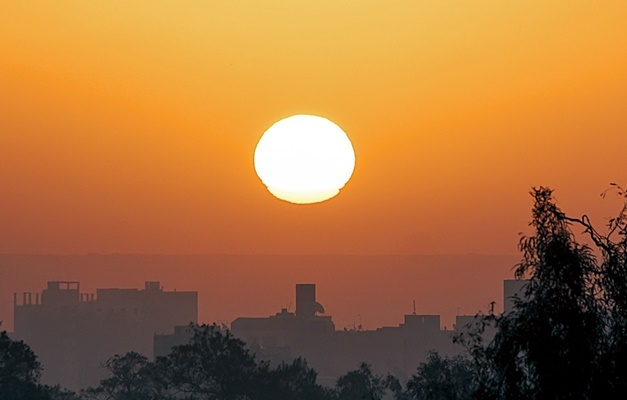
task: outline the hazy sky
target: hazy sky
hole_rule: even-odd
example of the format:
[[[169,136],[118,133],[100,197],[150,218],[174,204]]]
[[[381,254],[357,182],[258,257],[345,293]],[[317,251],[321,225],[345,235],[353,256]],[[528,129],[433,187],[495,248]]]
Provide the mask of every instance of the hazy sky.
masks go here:
[[[515,253],[519,232],[526,230],[531,202],[527,193],[532,185],[553,186],[564,210],[573,214],[590,213],[599,224],[617,208],[617,200],[603,200],[598,196],[613,180],[627,185],[624,156],[627,140],[627,1],[612,1],[337,1],[84,1],[40,2],[3,0],[0,4],[0,253],[291,253]],[[253,151],[263,132],[278,119],[297,113],[316,114],[330,119],[347,131],[358,157],[354,177],[336,199],[318,205],[298,206],[275,200],[254,174]]]

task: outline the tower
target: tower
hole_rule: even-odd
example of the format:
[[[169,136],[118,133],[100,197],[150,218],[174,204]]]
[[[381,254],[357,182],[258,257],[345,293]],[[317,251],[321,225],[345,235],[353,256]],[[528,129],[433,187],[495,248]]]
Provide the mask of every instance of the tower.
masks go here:
[[[322,305],[316,301],[316,288],[315,284],[296,284],[296,317],[301,318],[312,318],[318,313],[324,313],[324,309]]]

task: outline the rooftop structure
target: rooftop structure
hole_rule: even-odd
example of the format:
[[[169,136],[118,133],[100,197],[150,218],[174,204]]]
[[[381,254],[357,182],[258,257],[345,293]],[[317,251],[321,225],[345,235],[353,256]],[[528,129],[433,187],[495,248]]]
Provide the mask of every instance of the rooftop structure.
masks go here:
[[[393,372],[399,376],[409,376],[420,362],[425,359],[429,350],[436,350],[444,354],[451,354],[456,351],[451,339],[452,331],[440,330],[440,315],[405,315],[403,323],[396,327],[384,327],[372,331],[350,330],[335,330],[335,326],[330,316],[323,316],[324,308],[316,300],[314,284],[296,284],[296,313],[291,313],[284,309],[272,316],[261,318],[238,318],[230,325],[233,334],[246,342],[251,349],[261,358],[274,362],[288,361],[299,356],[305,357],[316,370],[323,381],[333,383],[336,378],[350,370],[358,367],[360,362],[368,362],[380,373]]]
[[[146,282],[143,289],[97,289],[95,293],[81,293],[79,281],[50,281],[41,293],[14,294],[14,336],[24,341],[33,348],[43,366],[42,382],[52,384],[58,384],[74,390],[97,384],[103,376],[102,363],[115,354],[123,354],[129,351],[136,351],[149,357],[153,355],[153,334],[172,332],[175,325],[183,325],[197,322],[197,292],[164,291],[159,282]]]

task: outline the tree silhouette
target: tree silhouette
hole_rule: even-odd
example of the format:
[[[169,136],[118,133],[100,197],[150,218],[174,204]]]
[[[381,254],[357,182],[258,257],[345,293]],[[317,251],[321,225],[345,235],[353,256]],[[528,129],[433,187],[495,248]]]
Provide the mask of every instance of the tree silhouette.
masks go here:
[[[140,354],[134,352],[130,352],[123,356],[116,355],[107,361],[104,365],[108,372],[109,377],[102,380],[100,385],[96,388],[88,388],[83,394],[87,399],[102,400],[148,400],[154,398],[154,383],[151,365],[147,358]]]
[[[42,395],[41,400],[82,400],[83,398],[82,396],[78,395],[72,391],[63,388],[58,385],[53,386],[41,386]]]
[[[402,382],[396,377],[390,374],[389,373],[385,379],[385,385],[388,390],[391,394],[394,400],[411,400],[411,395],[404,387]]]
[[[6,331],[0,331],[0,400],[77,400],[78,398],[75,393],[61,388],[58,386],[46,386],[39,383],[42,369],[35,353],[22,341],[12,340],[8,335]]]
[[[266,368],[265,364],[258,364],[253,354],[246,349],[244,342],[236,338],[228,331],[223,331],[216,325],[193,326],[194,334],[189,344],[175,347],[165,359],[160,360],[160,367],[166,369],[169,379],[169,386],[185,398],[213,400],[234,400],[249,399],[256,388],[260,368]]]
[[[457,356],[450,358],[441,356],[435,352],[430,352],[426,362],[422,363],[418,366],[417,371],[407,382],[407,398],[413,400],[470,400],[475,391],[474,382],[474,372],[472,363],[468,358],[461,356]]]
[[[85,390],[82,394],[86,399],[101,400],[181,400],[215,400],[323,400],[332,399],[332,391],[317,384],[317,374],[304,359],[299,358],[290,363],[283,363],[272,370],[267,362],[259,361],[246,348],[244,342],[232,336],[231,332],[221,329],[215,325],[191,326],[195,333],[188,344],[176,347],[165,357],[160,357],[154,362],[149,362],[144,356],[132,352],[122,356],[116,355],[105,363],[109,376],[102,380],[98,387]]]
[[[318,400],[331,399],[332,394],[330,390],[324,388],[317,383],[317,372],[307,364],[303,358],[298,358],[291,363],[283,363],[274,369],[264,368],[260,369],[260,382],[262,387],[258,394],[258,399],[277,400]]]
[[[41,373],[41,367],[34,352],[24,342],[12,340],[8,335],[6,331],[0,331],[0,399],[7,400],[37,399],[42,398],[42,391],[38,384]]]
[[[604,235],[594,229],[586,216],[579,219],[568,217],[555,205],[550,188],[533,189],[534,204],[531,225],[536,232],[531,236],[522,238],[519,246],[524,256],[516,271],[516,278],[529,278],[524,299],[516,300],[513,312],[499,316],[491,314],[483,318],[483,326],[493,326],[496,330],[494,338],[487,346],[477,339],[478,335],[457,338],[467,345],[474,359],[479,386],[475,397],[482,399],[572,399],[625,398],[626,372],[625,331],[627,319],[627,271],[625,261],[625,213],[627,208],[627,198],[621,188],[616,187],[626,202],[617,218],[610,220],[609,233]],[[584,227],[595,248],[578,243],[572,232],[573,224]],[[612,233],[621,236],[617,242],[611,239]],[[603,260],[599,263],[596,255],[600,253]]]
[[[602,309],[604,339],[599,347],[599,358],[593,388],[596,396],[623,398],[627,392],[627,192],[619,185],[612,183],[610,189],[601,194],[604,198],[610,191],[618,195],[623,201],[622,207],[616,217],[610,219],[607,226],[608,230],[607,234],[600,233],[595,229],[586,215],[579,218],[573,218],[565,217],[568,221],[584,227],[584,232],[592,241],[601,254],[601,261],[595,282],[596,296]]]
[[[384,378],[374,373],[369,364],[362,363],[357,370],[351,371],[342,376],[337,380],[336,389],[338,399],[345,400],[381,400],[387,391],[386,382]]]

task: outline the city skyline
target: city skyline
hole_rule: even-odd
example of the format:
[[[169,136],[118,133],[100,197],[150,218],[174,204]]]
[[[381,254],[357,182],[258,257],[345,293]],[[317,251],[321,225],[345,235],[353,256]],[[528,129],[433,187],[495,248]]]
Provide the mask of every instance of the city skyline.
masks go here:
[[[441,313],[443,324],[450,327],[459,311],[470,314],[488,309],[491,301],[497,300],[497,310],[502,306],[498,282],[513,277],[512,267],[519,261],[519,256],[312,256],[308,257],[294,256],[160,256],[154,255],[0,256],[0,265],[6,277],[0,283],[0,318],[5,320],[4,328],[11,328],[13,292],[29,292],[51,280],[80,280],[86,291],[93,291],[98,287],[137,287],[147,279],[165,281],[167,290],[199,290],[199,320],[204,322],[219,321],[231,321],[241,314],[262,316],[294,303],[293,293],[288,289],[297,282],[317,282],[326,301],[327,311],[333,315],[339,327],[352,326],[360,313],[364,327],[370,328],[401,323],[403,313],[411,311],[414,299],[421,314]],[[386,292],[387,287],[395,287],[394,293]],[[175,276],[170,276],[173,268],[179,273]]]
[[[167,356],[177,346],[187,345],[193,335],[193,327],[204,324],[198,318],[198,293],[194,291],[166,291],[160,281],[146,281],[143,288],[99,288],[94,292],[84,291],[78,281],[49,281],[42,291],[13,293],[14,331],[9,335],[16,340],[22,340],[34,350],[43,368],[42,383],[78,391],[95,386],[107,376],[103,366],[111,357],[133,352],[152,360]],[[239,316],[230,323],[214,322],[218,329],[232,332],[261,360],[266,360],[275,366],[303,357],[320,375],[319,380],[330,387],[342,375],[363,362],[370,364],[376,373],[391,373],[404,380],[411,376],[415,366],[427,359],[430,351],[447,357],[462,354],[464,348],[452,340],[455,336],[468,330],[475,319],[474,315],[457,314],[453,327],[442,327],[440,314],[417,314],[415,301],[412,312],[404,314],[402,323],[397,326],[383,326],[365,330],[361,324],[343,328],[336,326],[331,315],[326,314],[324,307],[317,299],[315,283],[296,283],[294,311],[288,306],[271,316]],[[523,296],[527,281],[505,280],[503,284],[503,313],[508,314],[514,309],[512,297]]]

